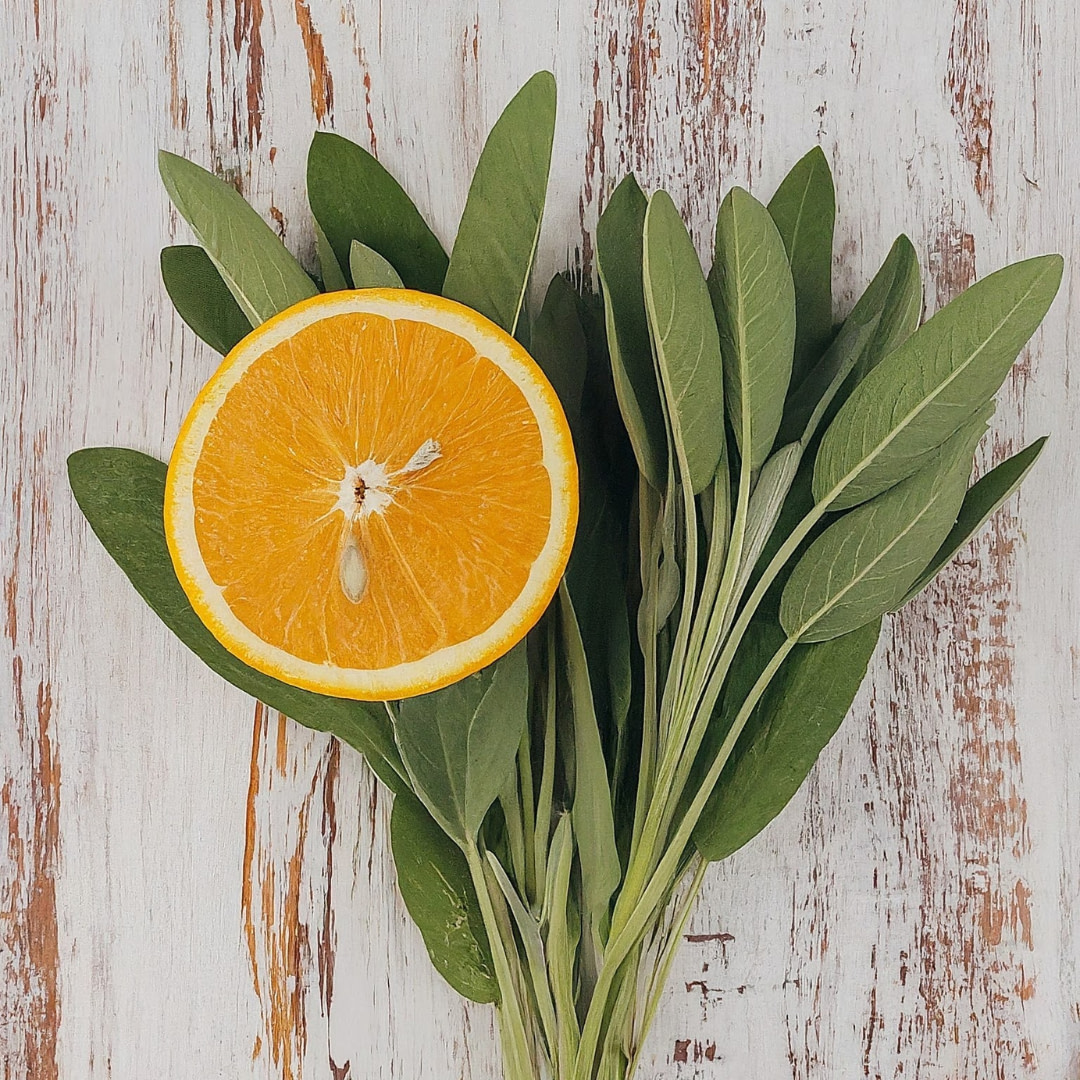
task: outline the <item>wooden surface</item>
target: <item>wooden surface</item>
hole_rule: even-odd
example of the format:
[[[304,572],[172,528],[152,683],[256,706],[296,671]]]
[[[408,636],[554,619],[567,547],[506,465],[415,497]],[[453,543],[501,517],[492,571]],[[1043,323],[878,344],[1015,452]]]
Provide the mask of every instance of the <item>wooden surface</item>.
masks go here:
[[[843,306],[904,230],[922,254],[929,309],[1010,258],[1060,249],[1070,265],[1061,297],[1006,388],[983,464],[1047,430],[1056,435],[1023,492],[933,589],[888,628],[858,705],[799,797],[760,839],[710,874],[646,1056],[643,1078],[1080,1078],[1080,450],[1080,385],[1067,369],[1076,345],[1080,148],[1077,119],[1080,20],[1070,0],[564,0],[560,3],[372,0],[9,0],[3,6],[0,218],[4,228],[0,569],[4,587],[0,743],[0,1066],[4,1078],[492,1079],[499,1075],[490,1009],[464,1006],[434,973],[395,892],[386,836],[388,801],[353,752],[263,710],[201,667],[153,618],[79,519],[63,478],[66,453],[89,442],[131,445],[166,457],[183,414],[215,361],[173,315],[157,275],[157,250],[172,237],[188,240],[155,177],[155,148],[179,151],[232,177],[306,259],[314,241],[303,199],[304,154],[316,125],[369,145],[450,239],[482,137],[513,90],[540,66],[558,75],[560,120],[538,279],[570,263],[592,270],[591,232],[605,195],[627,168],[670,190],[704,241],[722,188],[739,181],[766,196],[795,158],[820,141],[835,168],[840,215],[835,269]]]

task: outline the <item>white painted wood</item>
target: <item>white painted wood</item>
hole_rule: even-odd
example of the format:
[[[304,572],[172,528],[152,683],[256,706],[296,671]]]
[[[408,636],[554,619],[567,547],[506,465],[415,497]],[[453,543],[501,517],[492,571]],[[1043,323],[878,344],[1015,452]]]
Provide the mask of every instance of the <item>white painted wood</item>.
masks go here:
[[[589,237],[602,199],[627,167],[670,188],[706,246],[721,188],[736,181],[767,195],[793,160],[819,140],[835,166],[840,207],[836,281],[847,304],[903,229],[923,255],[929,308],[1008,259],[1055,249],[1077,260],[1077,15],[1066,1],[915,0],[899,7],[860,0],[744,0],[380,3],[375,0],[173,0],[161,5],[43,0],[4,7],[0,203],[9,238],[4,250],[0,560],[5,580],[0,795],[9,840],[0,859],[0,1053],[5,1077],[497,1078],[491,1010],[463,1005],[434,973],[396,895],[385,840],[387,802],[351,751],[256,710],[169,639],[78,519],[63,479],[64,456],[83,443],[122,443],[165,456],[187,406],[215,363],[173,315],[156,273],[159,246],[184,234],[156,180],[153,150],[163,145],[231,175],[300,253],[312,253],[302,187],[307,140],[318,123],[372,146],[449,241],[483,136],[504,102],[535,68],[553,67],[560,83],[559,128],[538,280],[569,263],[591,268]],[[985,463],[1046,430],[1057,435],[1020,497],[931,592],[886,632],[870,685],[803,792],[766,834],[710,875],[647,1052],[642,1077],[1067,1077],[1080,1071],[1080,580],[1073,551],[1080,518],[1077,386],[1066,365],[1076,339],[1078,293],[1071,267],[1058,302],[1003,399]]]

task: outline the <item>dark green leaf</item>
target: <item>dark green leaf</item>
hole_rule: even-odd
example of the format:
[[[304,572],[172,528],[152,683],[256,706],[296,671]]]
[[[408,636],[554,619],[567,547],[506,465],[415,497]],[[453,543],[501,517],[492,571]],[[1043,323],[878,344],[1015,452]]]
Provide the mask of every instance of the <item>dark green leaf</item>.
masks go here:
[[[723,374],[719,338],[708,289],[693,243],[671,198],[661,190],[649,200],[644,229],[644,293],[651,337],[675,443],[683,448],[693,492],[698,493],[711,483],[724,451]]]
[[[476,167],[443,286],[443,294],[475,309],[512,334],[516,330],[535,253],[545,201],[554,132],[556,108],[555,80],[549,71],[535,74],[508,104],[490,132]]]
[[[208,255],[202,248],[194,245],[181,245],[163,248],[160,257],[161,274],[168,294],[179,315],[198,337],[223,356],[251,331],[252,327]]]
[[[336,134],[317,131],[309,149],[307,168],[308,197],[313,214],[329,240],[340,267],[349,267],[351,242],[358,240],[381,254],[396,268],[407,287],[431,293],[441,292],[448,261],[441,245],[409,197],[398,183],[372,155],[356,144]]]
[[[351,245],[349,263],[352,280],[355,288],[403,288],[403,282],[394,267],[376,251],[355,239]]]
[[[249,321],[256,326],[301,300],[316,295],[318,290],[304,270],[274,232],[232,186],[199,166],[181,157],[162,151],[159,155],[159,170],[164,184],[176,208],[189,224]]]
[[[580,442],[581,434],[580,427],[582,402],[588,359],[586,339],[579,315],[577,294],[572,285],[561,275],[556,275],[549,284],[541,310],[534,323],[531,336],[531,354],[555,389],[574,434],[576,443]]]
[[[853,632],[824,642],[797,646],[786,659],[748,721],[696,827],[694,837],[699,852],[709,861],[723,859],[744,845],[776,817],[796,793],[818,757],[847,714],[862,681],[880,633],[880,618]],[[761,668],[783,641],[783,631],[776,627],[763,653]]]
[[[406,790],[395,796],[390,825],[390,843],[397,871],[398,887],[410,915],[420,930],[433,965],[452,987],[469,1000],[483,1003],[497,1002],[499,995],[488,940],[475,890],[465,857],[453,841],[445,834],[420,801]]]
[[[395,746],[389,722],[381,705],[320,695],[279,682],[248,667],[221,646],[195,614],[174,573],[164,534],[163,508],[166,465],[137,451],[114,448],[90,448],[73,453],[68,460],[69,480],[78,504],[101,542],[144,599],[172,632],[215,672],[234,685],[311,729],[331,732],[363,753],[376,773],[394,792],[403,789],[404,770]]]
[[[796,325],[795,292],[783,242],[767,209],[744,190],[736,186],[724,199],[717,218],[715,259],[708,283],[719,331],[724,375],[724,397],[737,444],[751,471],[758,471],[771,451],[780,424],[791,374]]]
[[[988,472],[967,491],[955,525],[928,566],[908,592],[898,606],[902,607],[927,586],[937,574],[982,527],[993,513],[1015,492],[1040,455],[1048,439],[1044,436]]]
[[[314,227],[316,235],[316,247],[323,287],[324,292],[342,291],[349,288],[349,284],[339,264],[328,239],[316,220]]]
[[[820,147],[814,147],[793,167],[768,204],[768,209],[783,239],[790,263],[796,298],[796,331],[793,381],[798,385],[828,344],[832,331],[832,305],[831,282],[833,237],[835,217],[835,193],[828,162]]]
[[[614,386],[620,410],[640,471],[657,491],[665,489],[667,473],[667,444],[659,389],[650,345],[643,289],[643,234],[647,202],[634,177],[629,174],[613,192],[597,225],[596,238],[598,272],[603,290],[606,328]]]
[[[850,507],[871,498],[915,472],[933,448],[942,444],[997,391],[1019,352],[1040,323],[1057,291],[1063,266],[1061,256],[1051,255],[1013,264],[980,281],[947,305],[865,376],[837,414],[824,437],[815,462],[814,497],[834,509]]]
[[[854,386],[887,355],[902,344],[917,328],[922,310],[922,286],[916,253],[907,237],[901,236],[894,243],[884,263],[847,318],[836,337],[819,361],[809,370],[799,386],[792,386],[786,405],[779,441],[808,440],[824,417],[826,423],[833,417]]]
[[[981,413],[953,435],[918,472],[834,522],[811,544],[794,569],[783,591],[779,620],[790,637],[806,642],[821,641],[849,633],[895,607],[918,577],[955,523],[971,470],[972,452],[984,432],[992,408],[987,404]]]
[[[529,671],[523,642],[494,664],[443,689],[405,700],[399,705],[396,728],[397,742],[414,790],[445,831],[463,848],[474,842],[485,815],[502,790],[513,768],[527,718]]]

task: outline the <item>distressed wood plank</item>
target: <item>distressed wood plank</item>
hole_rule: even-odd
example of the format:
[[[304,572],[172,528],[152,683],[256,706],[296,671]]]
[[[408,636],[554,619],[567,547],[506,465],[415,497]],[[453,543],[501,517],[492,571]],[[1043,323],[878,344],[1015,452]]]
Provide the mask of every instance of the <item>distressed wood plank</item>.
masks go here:
[[[606,195],[626,169],[673,192],[708,259],[712,219],[723,188],[741,182],[766,195],[806,147],[820,141],[834,165],[838,187],[837,296],[845,309],[902,228],[922,253],[930,308],[1006,260],[1048,249],[1077,252],[1075,111],[1080,22],[1064,0],[1001,5],[971,0],[888,9],[865,0],[588,0],[387,5],[374,0],[170,0],[160,13],[128,0],[98,12],[68,0],[3,12],[13,122],[0,131],[3,218],[11,225],[5,259],[1,551],[5,587],[0,792],[9,837],[0,866],[0,1056],[7,1076],[498,1077],[491,1010],[462,1004],[433,972],[395,891],[385,836],[388,801],[350,750],[278,719],[219,683],[165,635],[80,523],[61,479],[65,453],[84,442],[121,442],[165,456],[189,402],[216,362],[173,316],[157,277],[156,249],[186,235],[155,179],[154,148],[184,152],[231,178],[310,266],[314,244],[302,190],[307,140],[319,125],[359,140],[395,172],[448,243],[485,133],[501,106],[534,69],[552,67],[560,85],[559,126],[537,280],[569,264],[593,273],[591,234]],[[1074,277],[1009,384],[980,464],[985,468],[1036,434],[1058,432],[1020,498],[886,634],[868,686],[801,796],[760,839],[711,873],[646,1055],[642,1077],[1003,1077],[1076,1075],[1080,1065],[1080,576],[1061,546],[1080,526],[1080,452],[1068,435],[1080,408],[1066,362],[1078,322]]]

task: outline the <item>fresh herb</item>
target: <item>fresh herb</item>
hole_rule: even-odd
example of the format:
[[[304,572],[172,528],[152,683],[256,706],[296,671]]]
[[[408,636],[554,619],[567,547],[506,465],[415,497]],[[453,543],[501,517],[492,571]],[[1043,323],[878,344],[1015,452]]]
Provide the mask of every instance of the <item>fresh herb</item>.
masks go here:
[[[543,212],[555,119],[554,81],[544,72],[529,81],[498,120],[480,157],[450,258],[404,191],[370,154],[337,135],[316,134],[308,160],[308,182],[323,289],[405,287],[440,292],[469,304],[530,344],[566,409],[581,470],[581,526],[563,587],[528,639],[489,668],[438,692],[379,707],[308,693],[260,675],[226,652],[195,616],[172,569],[161,520],[165,465],[132,450],[88,449],[70,458],[70,484],[95,533],[162,620],[219,675],[311,728],[332,732],[362,752],[396,796],[390,832],[401,892],[438,969],[464,996],[497,1004],[508,1080],[625,1080],[634,1070],[684,923],[709,862],[726,857],[758,834],[790,800],[851,706],[873,652],[883,616],[917,595],[1017,487],[1044,448],[1042,438],[968,487],[974,452],[993,413],[993,397],[1057,294],[1063,261],[1051,255],[1011,265],[979,282],[920,326],[921,286],[915,250],[902,236],[848,317],[835,327],[831,287],[835,196],[827,161],[817,148],[797,163],[767,206],[736,187],[721,202],[707,277],[674,202],[663,191],[646,198],[631,175],[612,191],[595,236],[602,300],[554,278],[534,319],[525,300]],[[182,159],[161,154],[164,184],[203,247],[168,247],[161,271],[178,312],[201,339],[225,353],[253,326],[316,291],[312,279],[232,187]]]

